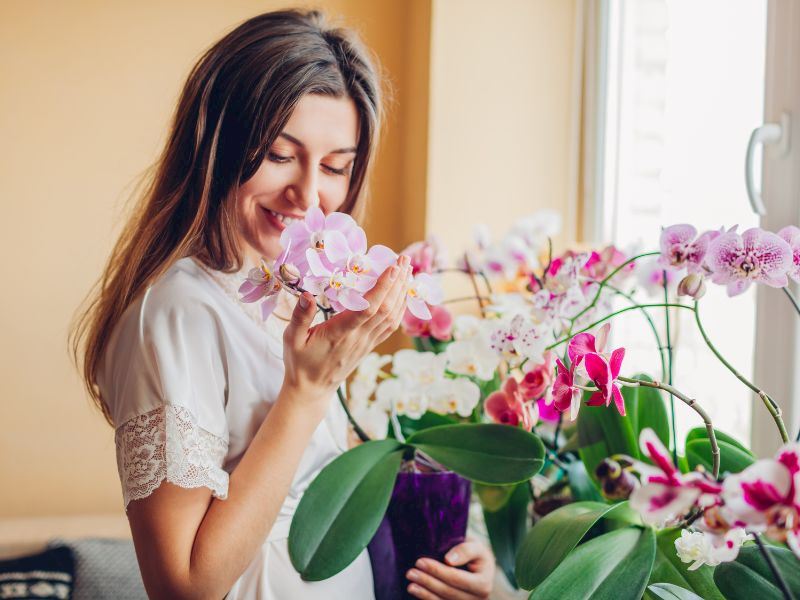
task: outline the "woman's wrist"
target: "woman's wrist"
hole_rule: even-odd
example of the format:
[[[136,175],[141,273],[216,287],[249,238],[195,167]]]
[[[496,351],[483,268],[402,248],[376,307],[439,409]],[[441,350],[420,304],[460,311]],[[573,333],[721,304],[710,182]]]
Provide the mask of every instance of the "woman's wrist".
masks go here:
[[[307,383],[295,382],[286,379],[283,384],[276,400],[276,402],[288,408],[300,410],[311,415],[318,414],[319,418],[323,418],[329,406],[333,393],[318,386]]]

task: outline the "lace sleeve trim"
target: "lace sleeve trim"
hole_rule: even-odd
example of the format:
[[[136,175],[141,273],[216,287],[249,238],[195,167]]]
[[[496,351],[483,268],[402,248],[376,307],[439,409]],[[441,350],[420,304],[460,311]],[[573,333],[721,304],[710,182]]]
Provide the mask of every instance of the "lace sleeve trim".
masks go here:
[[[227,441],[208,432],[197,425],[189,411],[184,407],[167,404],[126,421],[116,430],[115,437],[117,452],[117,462],[126,510],[130,501],[147,497],[165,480],[184,488],[208,487],[217,498],[226,499],[228,489],[228,474],[221,467],[226,456],[228,445]]]

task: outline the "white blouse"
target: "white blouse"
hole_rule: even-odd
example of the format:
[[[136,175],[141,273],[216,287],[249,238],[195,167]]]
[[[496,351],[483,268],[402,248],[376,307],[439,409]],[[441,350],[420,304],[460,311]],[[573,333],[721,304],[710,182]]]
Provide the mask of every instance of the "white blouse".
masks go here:
[[[125,311],[111,336],[98,377],[101,394],[109,406],[115,426],[117,461],[126,511],[129,501],[149,496],[164,480],[185,488],[208,487],[216,498],[227,498],[229,473],[235,468],[276,399],[283,381],[282,334],[286,323],[275,315],[289,316],[294,299],[284,293],[276,313],[263,323],[257,306],[240,303],[236,291],[248,269],[232,275],[210,270],[188,256],[179,260]],[[290,523],[301,496],[320,469],[346,449],[346,415],[334,398],[327,414],[313,434],[276,521],[254,559],[226,596],[227,600],[256,599],[272,600],[317,599],[373,600],[372,572],[366,550],[344,570],[326,581],[310,583],[302,581],[291,564],[286,546]]]

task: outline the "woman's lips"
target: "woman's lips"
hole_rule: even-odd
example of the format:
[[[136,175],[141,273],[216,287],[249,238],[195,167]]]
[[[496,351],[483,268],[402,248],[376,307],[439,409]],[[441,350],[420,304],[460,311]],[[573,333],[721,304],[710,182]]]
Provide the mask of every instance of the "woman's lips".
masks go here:
[[[273,214],[267,209],[263,207],[260,207],[267,220],[270,225],[278,231],[281,232],[286,228],[286,225],[282,222]]]

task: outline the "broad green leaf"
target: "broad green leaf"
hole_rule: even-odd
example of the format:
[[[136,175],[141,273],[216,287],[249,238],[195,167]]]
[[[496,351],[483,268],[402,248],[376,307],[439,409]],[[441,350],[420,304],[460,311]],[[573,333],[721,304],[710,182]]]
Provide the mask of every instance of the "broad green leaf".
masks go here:
[[[294,515],[289,532],[288,547],[292,564],[305,581],[318,581],[333,576],[349,565],[368,544],[378,527],[386,511],[405,448],[393,439],[367,442],[339,456],[321,471],[305,492]]]
[[[657,598],[664,600],[705,600],[693,592],[692,592],[676,585],[668,583],[656,583],[648,586],[647,591]]]
[[[455,424],[456,420],[451,417],[430,411],[426,411],[419,419],[412,419],[403,415],[398,416],[398,420],[400,424],[403,435],[407,438],[419,431],[432,427],[443,425]],[[394,437],[394,433],[391,423],[389,425],[389,435]]]
[[[692,571],[687,570],[690,564],[683,563],[679,558],[675,546],[675,540],[680,537],[682,531],[676,527],[659,531],[657,535],[657,549],[655,561],[650,580],[651,583],[668,583],[693,592],[706,600],[725,600],[715,584],[713,576],[714,569],[708,566],[704,566]]]
[[[528,480],[540,470],[543,464],[544,447],[539,437],[520,428],[497,424],[460,424],[434,427],[416,433],[407,440],[407,444],[420,450],[448,468],[466,478],[480,483],[493,484],[512,484]]]
[[[719,588],[728,600],[783,600],[784,596],[757,546],[752,545],[742,547],[736,561],[721,564],[715,568],[714,579]],[[788,549],[767,546],[767,550],[770,554],[794,597],[800,599],[800,562]]]
[[[653,429],[666,448],[670,448],[670,435],[669,420],[666,402],[664,397],[658,389],[647,387],[626,387],[622,387],[622,394],[625,400],[626,411],[632,421],[632,425],[636,440],[638,440],[640,432],[647,427]],[[636,374],[634,378],[645,381],[652,381],[652,378],[645,374]]]
[[[433,352],[437,354],[444,352],[446,348],[451,342],[446,341],[441,341],[431,337],[427,337],[423,338],[419,337],[412,337],[411,339],[415,350],[419,352]]]
[[[604,499],[594,481],[588,474],[582,461],[576,460],[567,464],[567,476],[574,501],[589,501],[604,502]]]
[[[625,503],[612,505],[595,502],[576,502],[560,508],[543,517],[528,533],[522,543],[517,554],[515,574],[519,585],[525,589],[533,589],[548,577],[578,544],[597,521],[603,518],[618,518],[636,522],[636,517]]]
[[[528,482],[515,485],[508,501],[498,510],[492,511],[485,509],[483,513],[492,549],[498,563],[513,587],[517,587],[516,581],[514,577],[514,568],[517,551],[526,533],[526,524],[528,516],[528,507],[530,499],[530,492]]]
[[[619,414],[614,406],[587,406],[582,406],[577,419],[580,450],[580,456],[590,476],[595,479],[595,471],[600,462],[604,459],[615,454],[625,454],[634,458],[639,459],[639,452],[637,440],[630,418],[623,417]],[[590,395],[587,391],[584,395],[584,404]]]
[[[739,441],[722,431],[714,429],[715,435],[718,441],[723,441],[738,448],[744,452],[752,455],[752,451]],[[686,437],[685,442],[687,445],[694,440],[703,439],[708,439],[708,433],[705,427],[695,427],[689,431]]]
[[[743,451],[739,448],[725,441],[718,440],[718,445],[720,452],[720,474],[727,473],[736,473],[740,472],[755,462],[755,458],[748,452]],[[691,470],[696,469],[698,465],[702,465],[708,472],[712,472],[713,465],[710,439],[694,439],[686,445],[686,455],[688,464]]]
[[[474,483],[473,488],[477,495],[483,509],[492,512],[500,510],[508,501],[513,493],[517,488],[518,484],[508,485],[487,485],[479,483]]]
[[[533,600],[562,600],[566,598],[579,598],[589,600],[637,600],[641,598],[650,575],[655,555],[655,535],[652,528],[630,527],[613,531],[593,539],[581,545],[568,555],[559,565],[528,597]]]

